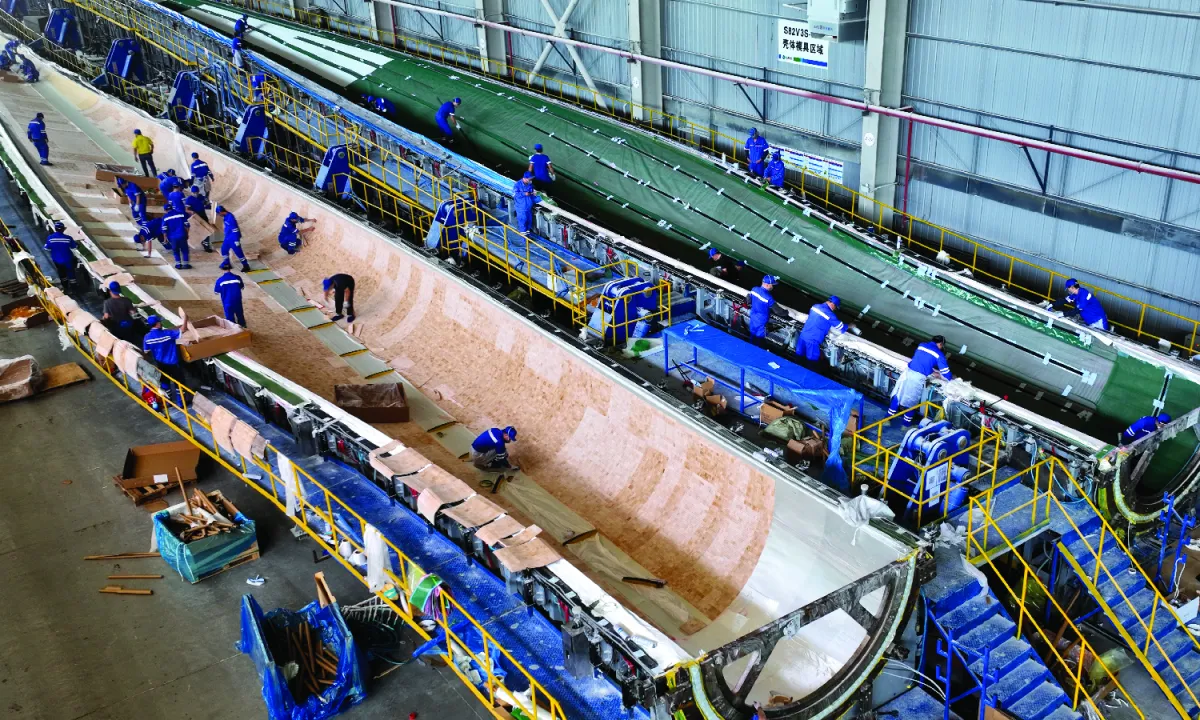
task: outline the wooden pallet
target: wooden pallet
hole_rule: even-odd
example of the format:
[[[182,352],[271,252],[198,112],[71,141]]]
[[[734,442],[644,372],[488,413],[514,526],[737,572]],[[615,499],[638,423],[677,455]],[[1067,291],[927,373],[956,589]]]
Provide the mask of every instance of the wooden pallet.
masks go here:
[[[198,577],[192,584],[197,583],[226,571],[256,560],[260,557],[260,551],[257,542],[254,545],[222,567],[209,572]]]
[[[112,476],[114,484],[128,497],[134,502],[135,506],[140,506],[155,500],[161,500],[170,492],[178,487],[178,483],[174,482],[164,483],[147,487],[126,487],[123,483],[123,479],[120,474]],[[187,480],[183,482],[185,486],[196,484],[198,480]]]

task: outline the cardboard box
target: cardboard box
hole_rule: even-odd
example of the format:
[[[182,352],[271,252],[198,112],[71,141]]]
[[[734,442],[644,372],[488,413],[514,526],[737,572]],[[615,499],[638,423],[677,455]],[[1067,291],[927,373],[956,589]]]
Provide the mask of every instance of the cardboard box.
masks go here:
[[[760,404],[759,420],[762,425],[768,425],[781,417],[794,415],[796,408],[768,398]]]
[[[101,163],[95,163],[95,180],[112,184],[119,177],[145,190],[158,190],[160,182],[157,177],[149,177],[142,175],[132,166]]]
[[[194,321],[190,324],[198,331],[202,331],[199,340],[192,340],[187,337],[188,333],[181,335],[178,344],[184,359],[189,362],[244,348],[251,344],[252,335],[248,330],[224,318],[213,315]]]
[[[367,422],[378,423],[409,422],[410,414],[403,385],[399,383],[379,383],[362,385],[335,385],[335,404],[352,415]]]
[[[706,404],[705,411],[709,414],[715,417],[724,413],[727,409],[727,401],[725,397],[714,392],[715,382],[713,378],[707,378],[704,382],[693,386],[693,393],[695,397],[703,398]]]
[[[174,470],[178,469],[179,475],[185,482],[197,480],[196,469],[200,455],[200,450],[188,440],[148,445],[136,446],[128,449],[121,475],[117,479],[120,486],[127,489],[156,486],[163,484],[156,481],[155,476],[167,476],[170,487],[177,487],[178,483]]]

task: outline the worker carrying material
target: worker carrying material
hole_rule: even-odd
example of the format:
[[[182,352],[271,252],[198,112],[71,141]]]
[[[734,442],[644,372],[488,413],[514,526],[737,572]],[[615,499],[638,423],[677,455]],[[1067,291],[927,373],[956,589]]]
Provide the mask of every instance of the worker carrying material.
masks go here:
[[[1147,436],[1160,429],[1171,422],[1171,416],[1165,413],[1154,416],[1145,416],[1136,421],[1123,431],[1121,435],[1121,441],[1124,443],[1129,443],[1140,439]]]
[[[821,358],[821,346],[831,330],[839,334],[846,331],[846,325],[837,318],[836,311],[840,306],[840,300],[838,296],[834,295],[824,302],[813,305],[810,309],[808,317],[798,337],[795,351],[810,366]]]
[[[890,413],[895,414],[902,408],[908,410],[903,417],[904,424],[911,424],[915,418],[911,409],[920,403],[922,394],[929,376],[936,373],[940,377],[946,380],[953,379],[944,351],[945,337],[936,334],[930,341],[919,344],[906,368],[898,378],[891,396]]]
[[[214,210],[217,217],[221,218],[223,223],[223,233],[220,254],[224,258],[219,268],[223,270],[229,270],[232,266],[232,255],[236,254],[241,261],[243,272],[247,272],[251,269],[241,246],[241,232],[235,215],[227,210],[222,205],[217,205]]]
[[[527,171],[533,174],[534,180],[540,184],[551,184],[555,179],[555,175],[553,165],[548,155],[543,152],[543,145],[539,144],[535,144],[534,149],[534,154],[530,156]]]
[[[471,448],[471,460],[476,468],[486,471],[503,471],[519,469],[510,463],[506,443],[515,442],[517,438],[516,427],[510,426],[502,430],[498,428],[492,428],[480,434],[473,442]]]
[[[745,148],[748,158],[749,171],[752,175],[760,177],[764,175],[766,159],[769,148],[769,143],[758,132],[756,128],[751,128],[748,139],[745,144]]]
[[[183,205],[186,212],[203,220],[205,224],[211,224],[208,218],[207,213],[208,202],[206,198],[201,194],[199,186],[193,185],[190,189],[190,194],[183,201]],[[207,235],[202,239],[201,244],[204,251],[209,253],[214,252],[211,243],[211,235]]]
[[[456,97],[451,101],[447,101],[440,106],[435,117],[436,122],[442,133],[444,142],[453,142],[453,129],[461,129],[456,117],[456,109],[461,103],[461,98]]]
[[[140,162],[144,175],[148,177],[153,177],[157,176],[157,170],[155,166],[153,158],[154,144],[151,138],[143,134],[140,129],[135,129],[132,144],[133,151],[136,161]]]
[[[278,235],[279,244],[289,254],[295,254],[302,245],[302,233],[312,229],[311,226],[302,228],[301,225],[316,222],[315,220],[303,218],[297,212],[291,212],[285,220]]]
[[[1078,314],[1081,322],[1089,327],[1107,331],[1111,330],[1106,314],[1099,300],[1090,290],[1083,286],[1075,279],[1071,278],[1066,281],[1065,288],[1068,293],[1067,297],[1053,303],[1051,307],[1061,311],[1068,312],[1072,311]]]
[[[128,199],[131,208],[131,212],[135,221],[144,219],[145,215],[147,200],[145,192],[135,183],[126,181],[122,178],[117,178],[117,185],[121,188]]]
[[[102,320],[108,329],[120,339],[130,342],[135,342],[134,331],[134,306],[132,301],[122,295],[120,283],[112,281],[107,285],[108,295],[103,304]]]
[[[330,299],[331,293],[334,297],[335,307],[335,315],[331,318],[335,322],[342,319],[344,308],[348,322],[354,322],[355,318],[354,309],[354,298],[355,282],[353,277],[344,273],[339,273],[323,279],[323,289],[326,302]]]
[[[711,274],[732,283],[736,283],[740,280],[741,270],[744,265],[744,261],[738,260],[721,252],[715,248],[710,248],[708,252],[709,258],[714,264],[710,271]]]
[[[199,187],[201,192],[207,199],[211,192],[212,186],[212,182],[215,176],[207,164],[199,159],[198,153],[194,152],[191,154],[192,160],[190,167],[191,177],[191,184]]]
[[[27,127],[27,137],[36,149],[39,155],[41,165],[48,166],[52,164],[49,160],[49,149],[48,138],[43,113],[38,112],[33,120],[30,121]]]
[[[180,359],[177,344],[180,334],[179,329],[170,329],[164,328],[160,316],[152,315],[146,320],[152,329],[143,337],[143,352],[149,354],[153,358],[155,365],[168,374],[174,374],[177,378]]]
[[[774,276],[767,275],[763,278],[760,286],[752,289],[749,293],[749,298],[751,302],[748,324],[750,334],[756,341],[766,337],[767,324],[772,310],[776,302],[772,294],[773,288],[778,281]]]
[[[216,280],[214,291],[221,297],[225,318],[231,322],[235,322],[243,327],[247,327],[244,313],[242,295],[244,288],[244,282],[242,278],[231,270],[228,270]]]
[[[48,251],[62,285],[75,284],[75,259],[72,251],[79,246],[76,240],[65,234],[65,225],[61,222],[55,221],[52,232],[48,234],[43,248]]]
[[[533,186],[533,174],[527,171],[521,179],[516,182],[513,187],[513,216],[516,229],[523,234],[528,234],[533,226],[533,209],[539,198]]]
[[[179,269],[190,269],[190,250],[188,242],[189,238],[190,223],[184,210],[168,205],[167,214],[162,218],[162,222],[167,241],[173,251],[176,262],[174,268]]]
[[[166,198],[170,193],[181,189],[184,185],[183,180],[176,175],[174,169],[170,169],[158,175],[160,193]]]
[[[784,187],[786,171],[781,155],[780,151],[775,150],[766,168],[765,176],[771,186],[780,189]]]
[[[32,61],[25,57],[21,57],[19,72],[25,83],[34,83],[38,82],[40,78],[40,74],[37,68]]]

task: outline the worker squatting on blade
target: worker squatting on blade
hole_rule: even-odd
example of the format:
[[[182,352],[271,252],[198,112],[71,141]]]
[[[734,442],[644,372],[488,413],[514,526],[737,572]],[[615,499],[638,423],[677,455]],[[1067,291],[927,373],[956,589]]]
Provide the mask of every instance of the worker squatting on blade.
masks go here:
[[[502,430],[498,428],[492,428],[480,434],[472,443],[471,460],[476,468],[486,471],[503,471],[520,469],[510,462],[506,444],[517,441],[517,433],[515,427],[509,426]]]
[[[335,314],[332,318],[334,322],[343,319],[343,308],[348,322],[354,322],[355,318],[353,302],[354,302],[355,279],[346,273],[337,273],[323,280],[323,289],[326,303],[333,294],[335,303]]]
[[[543,145],[539,143],[534,146],[534,154],[530,156],[527,172],[532,173],[534,182],[536,186],[544,189],[554,182],[556,178],[552,162],[548,155],[544,152]]]
[[[735,284],[740,280],[741,272],[746,263],[742,260],[738,260],[721,252],[715,248],[711,248],[708,252],[709,259],[713,262],[713,266],[710,270],[710,274]]]
[[[919,344],[906,368],[899,377],[892,392],[890,404],[890,412],[895,415],[902,408],[908,410],[903,417],[904,425],[913,424],[914,414],[911,409],[919,403],[927,381],[931,374],[947,380],[953,379],[944,351],[945,337],[936,334],[930,341]]]
[[[278,236],[279,245],[290,255],[295,254],[301,247],[303,233],[310,231],[317,220],[304,218],[295,212],[291,212],[284,221]],[[306,224],[309,227],[301,227]]]
[[[242,296],[244,288],[244,282],[242,278],[231,270],[228,270],[218,278],[213,289],[221,298],[225,318],[242,326],[247,327],[244,313]]]
[[[31,120],[27,127],[27,137],[33,145],[37,151],[40,159],[40,164],[44,166],[49,166],[53,164],[49,161],[49,150],[48,135],[46,129],[43,113],[38,112],[33,120]]]

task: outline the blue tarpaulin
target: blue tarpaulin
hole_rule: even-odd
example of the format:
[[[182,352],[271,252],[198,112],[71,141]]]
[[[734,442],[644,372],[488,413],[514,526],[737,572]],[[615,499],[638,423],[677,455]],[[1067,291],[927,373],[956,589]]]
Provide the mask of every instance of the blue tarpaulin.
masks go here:
[[[181,540],[167,523],[171,509],[156,512],[153,517],[154,532],[159,551],[164,561],[191,584],[219,571],[245,553],[257,549],[255,523],[239,511],[230,519],[237,526],[230,531],[186,543]]]
[[[298,611],[277,609],[265,614],[252,595],[244,595],[241,608],[241,638],[237,645],[238,650],[251,656],[263,685],[263,694],[270,720],[319,720],[333,716],[350,706],[361,702],[365,697],[364,679],[361,672],[361,660],[353,637],[346,625],[336,603],[321,608],[315,601]],[[286,629],[304,622],[320,636],[321,642],[337,655],[337,673],[335,681],[318,695],[309,695],[303,703],[297,703],[289,687],[284,668],[277,664],[271,647],[287,647]]]
[[[755,407],[768,397],[797,407],[797,414],[827,423],[829,432],[828,445],[830,454],[825,467],[825,479],[841,485],[845,483],[845,472],[840,455],[841,437],[849,422],[852,410],[862,412],[863,396],[858,392],[698,320],[672,325],[664,331],[664,370],[699,383],[706,377],[712,377],[719,386],[713,391],[723,395],[743,414],[757,414]]]

